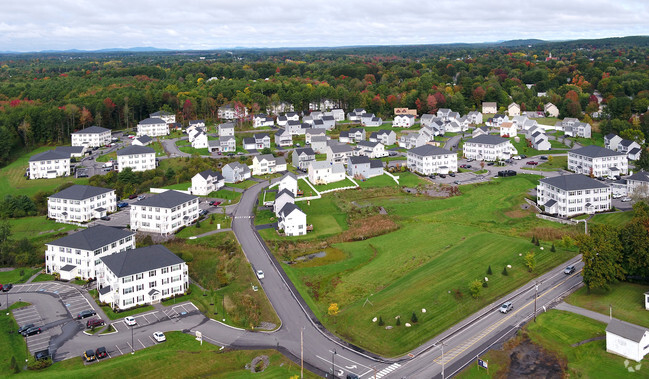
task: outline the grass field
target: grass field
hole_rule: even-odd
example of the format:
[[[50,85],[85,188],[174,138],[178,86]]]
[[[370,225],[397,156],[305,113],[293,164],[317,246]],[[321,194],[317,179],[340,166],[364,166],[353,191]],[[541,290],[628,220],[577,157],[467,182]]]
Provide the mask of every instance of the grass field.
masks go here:
[[[0,272],[0,284],[7,284],[9,283],[14,284],[19,283],[23,283],[33,275],[42,270],[40,268],[17,268],[10,271],[6,271]]]
[[[318,232],[318,223],[330,233],[340,233],[342,226],[334,216],[344,216],[339,203],[353,199],[358,206],[382,206],[400,227],[397,231],[361,241],[341,243],[332,246],[342,252],[339,261],[326,260],[326,264],[318,265],[316,258],[308,265],[296,264],[284,268],[310,306],[327,327],[344,338],[377,353],[394,356],[411,349],[508,292],[575,255],[577,251],[560,249],[555,253],[549,252],[550,238],[558,238],[565,232],[575,233],[576,229],[537,219],[532,212],[521,208],[526,191],[536,185],[537,176],[520,175],[500,181],[462,187],[462,196],[441,199],[408,195],[396,189],[386,190],[384,194],[373,191],[371,197],[363,197],[363,191],[346,191],[336,197],[326,196],[302,208],[307,214],[307,221],[314,224],[314,233]],[[420,321],[412,328],[396,328],[387,332],[370,320],[381,315],[387,326],[393,324],[396,316],[409,318],[415,310]],[[494,273],[479,299],[472,299],[468,292],[468,285],[471,280],[484,278],[489,265]],[[535,251],[537,261],[534,273],[528,273],[520,254]],[[341,312],[334,318],[327,315],[328,305],[336,302]],[[532,233],[542,239],[543,251],[529,243]],[[504,265],[513,265],[506,276],[501,275]],[[370,308],[362,307],[369,296],[373,304]],[[427,313],[418,313],[421,308],[429,309]],[[270,233],[261,235],[267,238]]]
[[[176,141],[176,145],[180,151],[188,154],[209,155],[211,155],[210,154],[207,148],[196,148],[192,147],[190,142],[186,140],[178,140],[180,141]]]
[[[567,151],[568,147],[556,141],[551,141],[552,150],[550,151],[540,151],[533,148],[527,146],[527,142],[524,135],[519,135],[520,140],[519,142],[515,142],[514,138],[510,138],[511,142],[517,150],[519,154],[524,154],[529,157],[541,155],[546,155],[550,153],[562,153]],[[557,147],[552,144],[554,142]],[[563,148],[559,148],[559,146],[563,146]]]
[[[230,217],[219,213],[210,214],[205,218],[200,220],[200,228],[196,224],[183,228],[180,232],[176,233],[176,237],[181,238],[187,238],[191,236],[195,236],[201,234],[214,230],[216,230],[219,224],[221,229],[229,228],[231,223]],[[214,218],[212,221],[212,215]]]
[[[397,186],[397,183],[389,176],[384,174],[379,176],[373,177],[364,181],[357,180],[357,182],[361,188],[373,188],[382,187]],[[400,176],[397,173],[396,176]]]
[[[606,213],[594,215],[588,223],[592,225],[597,224],[607,224],[617,226],[621,226],[625,224],[630,221],[633,217],[633,212],[628,211],[626,212]]]
[[[100,362],[86,366],[79,357],[59,362],[42,371],[26,372],[21,376],[35,376],[51,378],[95,378],[102,377],[123,378],[127,377],[154,378],[204,377],[219,378],[231,378],[235,379],[255,377],[264,378],[287,378],[300,375],[300,367],[274,350],[233,351],[228,349],[223,350],[219,347],[206,342],[201,345],[195,339],[193,335],[185,334],[178,332],[166,332],[167,341],[142,350],[138,350],[134,355],[128,354],[115,358],[105,359]],[[256,357],[261,355],[268,355],[270,362],[269,367],[262,373],[252,373],[244,368],[249,363]],[[314,374],[305,371],[305,378],[318,378]]]
[[[238,203],[242,195],[242,193],[230,190],[225,189],[221,189],[216,191],[211,192],[207,197],[212,198],[217,198],[221,199],[226,200],[223,205]]]
[[[29,164],[29,158],[34,155],[55,148],[50,146],[44,146],[36,149],[19,157],[16,161],[0,169],[0,197],[4,198],[5,195],[10,194],[15,195],[19,194],[26,195],[31,197],[39,191],[53,191],[61,185],[65,183],[70,182],[77,184],[88,184],[88,178],[83,178],[77,179],[72,176],[49,179],[41,179],[29,180],[23,176]]]
[[[32,283],[37,282],[49,281],[53,281],[54,280],[54,276],[50,274],[39,274],[33,281],[32,279]]]
[[[585,287],[581,288],[566,299],[568,303],[594,311],[602,314],[609,315],[609,305],[611,305],[613,310],[613,317],[629,322],[649,328],[649,321],[648,312],[644,306],[644,293],[649,291],[649,285],[643,285],[631,283],[619,283],[611,285],[608,291],[601,289],[593,289],[589,294]]]
[[[578,137],[572,138],[573,140],[583,146],[594,145],[604,147],[604,137],[602,133],[596,132],[592,132],[591,134],[591,138],[587,139]]]
[[[25,360],[29,357],[33,360],[27,353],[27,348],[25,340],[20,334],[16,333],[18,329],[18,325],[10,312],[5,312],[3,307],[3,312],[0,313],[0,350],[4,353],[0,355],[0,376],[6,377],[12,374],[14,370],[10,370],[10,363],[13,355],[22,370]],[[20,302],[12,305],[9,309],[17,309],[29,305],[28,303]]]
[[[181,183],[170,185],[161,188],[167,189],[174,190],[180,190],[187,191],[191,186],[191,182],[184,182],[182,183]]]
[[[48,242],[55,238],[56,236],[77,228],[77,226],[66,224],[57,223],[53,220],[49,220],[44,216],[33,216],[14,219],[7,219],[12,228],[12,239],[17,240],[26,238],[34,242]]]
[[[549,353],[555,355],[565,368],[564,377],[577,378],[594,378],[649,377],[649,366],[645,359],[637,371],[631,374],[626,367],[629,363],[625,358],[606,352],[606,344],[605,340],[592,341],[576,347],[572,346],[577,343],[592,338],[604,335],[606,325],[588,318],[571,313],[554,310],[538,315],[536,323],[531,322],[524,327],[523,334],[529,337],[530,341],[540,346]],[[469,379],[467,378],[508,377],[507,373],[510,363],[510,349],[490,351],[481,358],[489,361],[490,370],[488,375],[484,369],[478,369],[474,363],[458,375],[458,378]],[[522,340],[524,336],[520,335],[507,345],[515,346]],[[637,367],[635,362],[630,362],[634,369]]]
[[[99,156],[96,160],[98,162],[107,162],[111,160],[117,161],[117,157],[116,152],[112,152],[110,153]]]
[[[554,171],[560,169],[567,169],[567,156],[549,156],[552,158],[546,161],[541,161],[544,162],[536,166],[527,166],[521,168],[525,170],[550,171]]]
[[[246,189],[251,187],[258,183],[257,182],[252,180],[246,180],[241,182],[235,183],[226,183],[225,186],[228,187]]]
[[[344,179],[344,180],[323,185],[314,185],[315,189],[321,192],[322,191],[346,187],[354,186],[353,182],[347,178]]]

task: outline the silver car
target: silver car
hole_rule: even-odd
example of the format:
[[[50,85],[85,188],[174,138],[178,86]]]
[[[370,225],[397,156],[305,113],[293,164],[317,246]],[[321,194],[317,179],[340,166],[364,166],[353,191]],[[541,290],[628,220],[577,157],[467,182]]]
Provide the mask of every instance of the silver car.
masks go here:
[[[511,302],[507,302],[503,304],[502,304],[499,310],[501,313],[505,314],[512,310],[513,310],[513,306]]]

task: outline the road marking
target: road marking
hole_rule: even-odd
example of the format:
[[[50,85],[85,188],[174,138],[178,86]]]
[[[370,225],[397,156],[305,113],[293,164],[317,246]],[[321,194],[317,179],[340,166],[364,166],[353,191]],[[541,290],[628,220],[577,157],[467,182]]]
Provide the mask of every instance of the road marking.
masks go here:
[[[138,338],[138,342],[140,342],[140,344],[144,347],[142,348],[146,348],[146,347]]]
[[[120,355],[123,355],[123,353],[116,344],[115,346],[120,353]]]
[[[463,343],[455,347],[446,353],[445,352],[443,361],[441,355],[432,361],[440,365],[447,364],[459,355],[473,346],[506,321],[510,319],[525,308],[533,303],[535,299],[533,299],[508,315],[484,329],[480,334],[474,336]],[[574,276],[579,274],[582,270],[580,270],[548,289],[539,295],[538,295],[537,300],[547,295],[551,291],[562,285]],[[526,293],[524,292],[520,294]]]
[[[338,355],[338,353],[336,356],[351,362],[355,365],[358,365],[365,368],[372,369],[371,367],[365,365],[348,358],[342,355]],[[353,367],[351,368],[355,368],[357,367]]]
[[[131,344],[127,342],[127,344],[131,349],[131,351],[134,351],[134,349],[131,345]]]
[[[395,363],[378,372],[374,377],[378,379],[381,378],[384,376],[389,374],[399,368],[401,365],[397,363]]]
[[[149,335],[150,340],[153,342],[154,345],[156,341],[155,341],[151,335]]]

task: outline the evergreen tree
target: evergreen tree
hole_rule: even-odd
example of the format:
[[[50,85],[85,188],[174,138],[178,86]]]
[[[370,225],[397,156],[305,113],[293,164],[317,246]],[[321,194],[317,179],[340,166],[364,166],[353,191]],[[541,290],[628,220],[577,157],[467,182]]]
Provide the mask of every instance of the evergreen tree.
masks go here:
[[[492,275],[492,270],[490,264],[487,271],[487,275]]]
[[[411,318],[411,322],[413,323],[417,323],[418,321],[418,319],[415,313],[416,312],[413,312]]]
[[[507,268],[506,266],[505,266],[502,272],[502,275],[506,276],[508,275]]]

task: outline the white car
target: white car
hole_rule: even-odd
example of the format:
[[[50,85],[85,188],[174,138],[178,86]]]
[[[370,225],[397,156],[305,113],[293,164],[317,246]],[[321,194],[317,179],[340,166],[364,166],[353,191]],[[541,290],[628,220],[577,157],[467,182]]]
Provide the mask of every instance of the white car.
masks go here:
[[[262,279],[264,278],[264,274],[262,270],[257,270],[256,274],[258,278],[258,279]]]
[[[522,158],[520,156],[516,155],[517,156],[513,156],[512,159],[517,160],[521,160]]]
[[[136,325],[137,323],[134,317],[130,316],[128,316],[124,318],[124,320],[125,324],[131,326]]]
[[[166,341],[166,337],[165,336],[162,332],[158,331],[153,333],[153,338],[158,342],[162,342]]]

